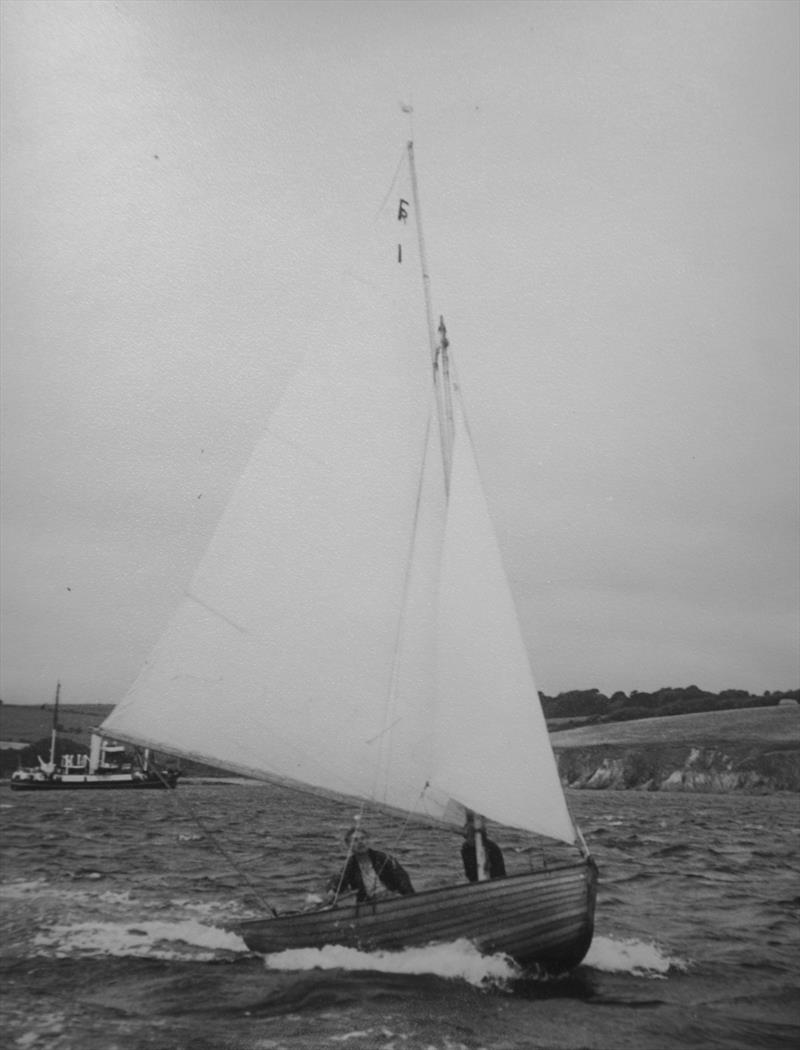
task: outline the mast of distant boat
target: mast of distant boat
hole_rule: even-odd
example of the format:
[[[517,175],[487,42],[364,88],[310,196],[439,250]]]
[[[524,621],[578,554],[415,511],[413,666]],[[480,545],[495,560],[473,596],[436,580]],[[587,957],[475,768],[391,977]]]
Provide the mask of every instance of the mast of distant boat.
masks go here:
[[[59,704],[60,690],[60,682],[57,682],[57,686],[54,703],[54,707],[51,732],[51,738],[50,759],[49,764],[51,772],[55,769],[57,736],[58,730]]]

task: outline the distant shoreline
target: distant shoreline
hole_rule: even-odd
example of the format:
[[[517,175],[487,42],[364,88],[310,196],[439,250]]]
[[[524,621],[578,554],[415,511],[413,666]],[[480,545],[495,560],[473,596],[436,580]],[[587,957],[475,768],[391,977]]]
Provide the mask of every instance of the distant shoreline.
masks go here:
[[[550,732],[563,785],[580,790],[624,790],[770,793],[783,791],[800,792],[800,706],[793,704],[764,706],[602,723]],[[23,705],[1,705],[0,776],[7,779],[18,764],[22,748],[49,737],[53,709]],[[61,710],[62,737],[81,746],[88,744],[89,731],[113,708],[109,704],[93,711],[67,705]],[[245,778],[183,762],[183,783],[249,783]]]
[[[770,793],[782,791],[800,792],[800,706],[786,705],[689,714],[581,727],[550,734],[563,784],[572,788],[592,790],[619,789],[623,790]]]

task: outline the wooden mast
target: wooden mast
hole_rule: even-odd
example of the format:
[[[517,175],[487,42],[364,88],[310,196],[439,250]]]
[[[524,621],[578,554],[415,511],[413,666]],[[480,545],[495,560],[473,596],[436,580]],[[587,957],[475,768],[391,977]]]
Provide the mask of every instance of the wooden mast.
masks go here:
[[[449,496],[454,440],[454,423],[448,340],[443,316],[440,315],[437,338],[434,323],[430,289],[430,279],[426,256],[413,147],[413,141],[408,141],[407,146],[423,283],[429,339],[431,350],[434,383],[444,469],[445,490]],[[467,811],[467,825],[473,829],[472,841],[475,849],[478,881],[488,880],[486,855],[483,843],[484,823],[480,816],[478,826],[474,812]]]
[[[448,351],[449,344],[442,317],[438,329],[441,338],[437,338],[431,301],[430,282],[422,225],[422,221],[413,145],[413,141],[408,141],[407,145],[414,209],[424,293],[429,340],[444,470],[445,490],[449,494],[453,444],[453,420]]]

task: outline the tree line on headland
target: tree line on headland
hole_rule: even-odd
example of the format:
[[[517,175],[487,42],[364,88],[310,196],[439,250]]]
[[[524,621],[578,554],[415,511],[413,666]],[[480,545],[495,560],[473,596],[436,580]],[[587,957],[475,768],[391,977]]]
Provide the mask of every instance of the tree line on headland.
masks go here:
[[[731,709],[774,706],[785,700],[800,702],[800,689],[771,691],[766,691],[761,695],[754,695],[743,689],[726,689],[718,693],[709,692],[694,685],[684,687],[664,687],[652,692],[631,691],[629,695],[618,690],[609,697],[596,688],[563,692],[554,697],[539,693],[547,722],[568,720],[574,724],[585,725]]]
[[[742,689],[728,689],[716,694],[693,685],[686,687],[665,687],[650,693],[633,690],[629,695],[618,690],[609,697],[596,688],[563,692],[554,697],[539,693],[549,729],[554,732],[578,727],[648,718],[748,708],[767,707],[800,702],[800,689],[768,691],[759,696]],[[6,778],[20,765],[37,765],[37,754],[46,757],[49,753],[54,704],[18,705],[0,700],[0,743],[7,742],[0,747],[0,778]],[[112,705],[82,705],[62,704],[59,713],[57,757],[64,753],[87,753],[90,729],[102,722],[112,709]],[[184,759],[182,766],[185,775],[226,775],[220,770]],[[20,741],[28,746],[20,748]]]
[[[628,694],[618,690],[609,697],[597,688],[573,690],[551,696],[539,691],[539,696],[547,722],[578,719],[583,724],[590,724],[733,709],[775,706],[783,700],[800,702],[800,689],[767,691],[758,696],[743,689],[726,689],[716,694],[694,685],[685,687],[663,687],[653,692],[633,690]],[[93,724],[98,724],[113,709],[111,704],[68,705],[62,705],[62,714],[83,712]],[[6,710],[27,711],[41,711],[52,712],[52,703],[47,703],[28,707],[11,704],[6,704]],[[60,725],[61,730],[69,731],[72,727]],[[4,715],[0,714],[0,721],[9,721]],[[79,732],[86,727],[74,727]],[[4,702],[0,698],[0,710]]]

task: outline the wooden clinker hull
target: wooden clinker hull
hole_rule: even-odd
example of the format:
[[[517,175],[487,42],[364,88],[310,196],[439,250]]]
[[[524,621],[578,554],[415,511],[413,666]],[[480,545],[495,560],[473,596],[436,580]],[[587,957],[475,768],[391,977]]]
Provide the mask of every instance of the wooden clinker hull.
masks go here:
[[[394,950],[467,938],[483,953],[505,953],[526,967],[534,964],[549,972],[564,972],[579,965],[592,941],[598,869],[591,858],[576,863],[475,884],[465,884],[420,892],[412,896],[384,898],[375,901],[249,921],[238,927],[249,949],[269,955],[289,949],[341,945],[366,950],[385,949]]]

